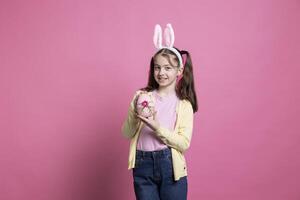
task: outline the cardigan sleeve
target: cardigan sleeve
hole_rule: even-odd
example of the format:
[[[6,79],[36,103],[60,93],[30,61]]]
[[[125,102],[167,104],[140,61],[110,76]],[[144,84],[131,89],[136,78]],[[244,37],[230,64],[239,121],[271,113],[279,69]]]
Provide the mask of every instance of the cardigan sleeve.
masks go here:
[[[177,132],[171,131],[168,129],[163,127],[159,127],[156,131],[157,136],[167,145],[176,149],[183,153],[184,152],[189,148],[192,136],[193,126],[193,119],[194,115],[192,106],[190,102],[186,100],[186,102],[182,108],[181,112],[182,114],[178,122],[178,128]]]
[[[135,117],[134,109],[135,105],[135,101],[137,97],[141,91],[139,90],[137,91],[136,91],[130,103],[129,110],[128,108],[127,116],[125,120],[122,125],[121,132],[122,130],[122,134],[125,138],[130,139],[134,136],[138,128],[141,121],[141,120]]]

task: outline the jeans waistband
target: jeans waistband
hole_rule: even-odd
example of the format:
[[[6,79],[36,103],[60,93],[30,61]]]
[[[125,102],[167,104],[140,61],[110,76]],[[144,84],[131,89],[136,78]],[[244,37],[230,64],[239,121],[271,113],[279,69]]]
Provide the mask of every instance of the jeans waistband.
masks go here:
[[[171,153],[171,148],[169,147],[166,148],[161,150],[155,151],[146,151],[136,150],[136,156],[145,157],[161,156],[170,155]]]

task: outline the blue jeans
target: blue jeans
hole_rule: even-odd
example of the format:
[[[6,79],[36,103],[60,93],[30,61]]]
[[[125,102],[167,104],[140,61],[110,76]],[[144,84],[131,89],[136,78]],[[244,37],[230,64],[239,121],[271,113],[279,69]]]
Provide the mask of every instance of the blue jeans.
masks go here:
[[[187,176],[181,178],[177,181],[174,181],[173,173],[172,160],[171,150],[168,146],[168,148],[158,151],[144,151],[136,150],[136,158],[135,167],[132,171],[134,182],[134,190],[137,200],[187,200]]]

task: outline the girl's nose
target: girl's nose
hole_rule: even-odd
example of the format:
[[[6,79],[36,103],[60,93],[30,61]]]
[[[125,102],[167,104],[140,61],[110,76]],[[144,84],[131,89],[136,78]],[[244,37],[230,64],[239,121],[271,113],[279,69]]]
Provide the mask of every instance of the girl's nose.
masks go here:
[[[162,69],[160,70],[159,71],[159,75],[164,74],[166,72]]]

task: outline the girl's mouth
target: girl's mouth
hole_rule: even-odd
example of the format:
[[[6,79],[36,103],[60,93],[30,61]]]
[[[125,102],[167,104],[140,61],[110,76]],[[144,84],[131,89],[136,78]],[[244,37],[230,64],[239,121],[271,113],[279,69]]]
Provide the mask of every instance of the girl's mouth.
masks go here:
[[[168,79],[167,78],[158,78],[159,81],[163,81]]]

